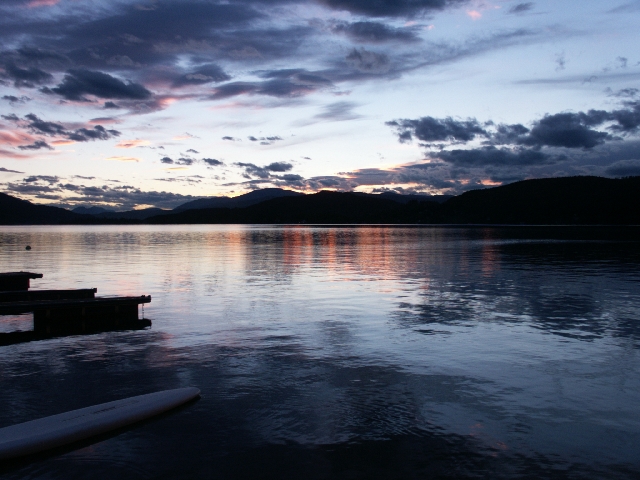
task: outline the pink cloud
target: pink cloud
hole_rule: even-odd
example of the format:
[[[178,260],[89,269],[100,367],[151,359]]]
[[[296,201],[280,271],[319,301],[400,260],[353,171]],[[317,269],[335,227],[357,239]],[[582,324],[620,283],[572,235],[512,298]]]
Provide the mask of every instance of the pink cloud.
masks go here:
[[[479,11],[475,10],[470,10],[466,11],[467,15],[473,19],[474,21],[479,19],[483,16],[482,15]]]
[[[61,1],[59,0],[31,0],[27,5],[28,8],[35,8],[45,6],[53,6],[59,3]]]
[[[37,140],[37,138],[29,134],[17,131],[4,131],[0,130],[0,145],[13,146],[13,147],[25,144],[26,143],[32,143]]]
[[[0,157],[10,158],[23,159],[29,158],[29,156],[24,154],[4,149],[0,148]]]
[[[134,140],[124,140],[115,145],[116,148],[125,148],[123,149],[133,148],[141,146],[147,146],[151,143],[147,140],[136,139]]]

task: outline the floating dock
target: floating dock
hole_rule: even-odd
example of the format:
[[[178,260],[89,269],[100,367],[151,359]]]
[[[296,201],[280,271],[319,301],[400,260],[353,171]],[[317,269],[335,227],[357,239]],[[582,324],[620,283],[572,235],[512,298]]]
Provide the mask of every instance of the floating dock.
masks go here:
[[[151,295],[133,296],[95,297],[97,288],[64,290],[29,290],[30,279],[43,278],[42,274],[27,272],[0,273],[0,288],[5,288],[0,293],[0,315],[16,315],[33,312],[33,330],[4,333],[0,333],[0,345],[4,345],[57,336],[93,333],[112,330],[141,329],[151,326],[151,320],[138,318],[138,306],[151,302]]]
[[[89,289],[57,290],[46,290],[0,291],[0,303],[13,302],[27,302],[32,301],[55,300],[84,299],[95,298],[95,294],[97,293],[97,288],[93,288]]]
[[[21,272],[12,272],[0,273],[0,291],[5,291],[28,290],[30,287],[30,279],[42,278],[43,274],[27,272]]]

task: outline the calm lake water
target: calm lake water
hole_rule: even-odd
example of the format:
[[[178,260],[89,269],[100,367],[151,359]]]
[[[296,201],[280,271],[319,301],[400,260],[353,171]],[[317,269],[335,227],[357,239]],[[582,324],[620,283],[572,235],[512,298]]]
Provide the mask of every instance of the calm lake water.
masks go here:
[[[1,271],[25,270],[43,273],[45,278],[32,281],[32,289],[98,287],[98,295],[152,295],[143,315],[154,322],[149,330],[66,337],[0,347],[0,427],[95,404],[164,389],[197,385],[203,397],[189,406],[95,442],[0,468],[0,477],[9,479],[258,478],[640,478],[640,233],[636,230],[548,228],[459,229],[449,228],[198,226],[84,226],[80,227],[0,227]],[[30,316],[0,318],[0,331],[31,328]]]

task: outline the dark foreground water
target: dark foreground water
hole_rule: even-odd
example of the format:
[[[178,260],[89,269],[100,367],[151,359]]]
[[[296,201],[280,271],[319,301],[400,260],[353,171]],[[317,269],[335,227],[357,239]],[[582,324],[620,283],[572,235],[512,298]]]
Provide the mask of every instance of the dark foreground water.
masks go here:
[[[585,229],[325,228],[215,226],[119,227],[0,227],[0,269],[42,272],[44,279],[31,281],[34,288],[98,287],[98,294],[153,295],[144,313],[154,321],[150,330],[77,336],[0,347],[0,427],[95,404],[164,389],[193,385],[202,389],[203,397],[189,406],[108,437],[0,468],[2,479],[254,478],[347,479],[374,478],[640,478],[640,245],[638,231]],[[0,332],[31,327],[29,317],[0,318]]]

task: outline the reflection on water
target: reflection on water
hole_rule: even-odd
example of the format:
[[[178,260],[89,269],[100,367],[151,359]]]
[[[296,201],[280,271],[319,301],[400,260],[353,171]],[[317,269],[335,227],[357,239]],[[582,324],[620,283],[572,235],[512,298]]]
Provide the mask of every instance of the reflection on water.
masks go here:
[[[640,248],[637,230],[559,229],[340,228],[222,226],[30,227],[0,229],[2,269],[43,272],[45,278],[32,282],[35,289],[97,287],[99,294],[151,294],[153,299],[144,312],[154,322],[151,330],[68,337],[0,348],[0,426],[161,389],[196,385],[204,397],[192,406],[88,446],[3,467],[6,478],[240,478],[522,478],[638,478],[637,446],[640,442],[640,421],[636,413],[640,398]]]

